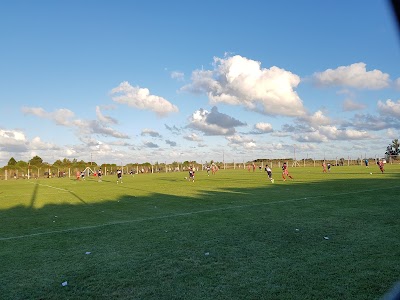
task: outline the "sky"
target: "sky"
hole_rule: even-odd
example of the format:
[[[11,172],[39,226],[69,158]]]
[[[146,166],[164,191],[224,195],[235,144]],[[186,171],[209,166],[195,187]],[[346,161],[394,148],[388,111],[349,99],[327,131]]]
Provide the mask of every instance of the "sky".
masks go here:
[[[195,161],[204,163],[209,161],[244,162],[256,159],[289,158],[301,159],[308,158],[321,159],[383,157],[387,146],[400,134],[400,36],[389,1],[338,0],[334,1],[306,0],[267,1],[263,0],[234,1],[230,0],[110,1],[97,0],[39,1],[4,0],[0,4],[0,166],[7,165],[10,158],[27,161],[37,154],[48,164],[64,158],[115,164]]]

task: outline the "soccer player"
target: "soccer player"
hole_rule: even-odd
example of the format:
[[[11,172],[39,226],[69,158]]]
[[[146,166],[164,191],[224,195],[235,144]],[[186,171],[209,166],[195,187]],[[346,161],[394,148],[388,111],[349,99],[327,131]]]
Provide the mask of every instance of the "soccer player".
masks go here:
[[[83,171],[82,170],[80,176],[82,180],[85,180],[85,172]]]
[[[326,173],[327,172],[326,167],[326,165],[325,160],[322,164],[323,171],[321,172]]]
[[[377,163],[381,172],[384,173],[384,164],[382,160],[379,160]]]
[[[76,180],[79,180],[81,176],[81,172],[79,171],[77,171],[76,174]]]
[[[327,167],[328,172],[330,172],[331,166],[330,162],[329,164],[328,162]]]
[[[210,167],[208,164],[206,168],[207,172],[208,177],[210,174]]]
[[[117,171],[117,185],[119,183],[123,183],[122,180],[122,172],[119,168]]]
[[[194,182],[195,178],[195,170],[191,167],[190,166],[189,173],[189,181],[190,181]]]
[[[100,167],[99,170],[97,172],[98,182],[101,182],[102,180],[102,171]]]
[[[284,181],[286,181],[286,177],[284,176],[288,176],[291,180],[292,179],[294,178],[289,174],[288,169],[286,162],[284,164],[283,162],[282,171],[282,177]]]
[[[265,171],[267,172],[269,180],[272,182],[270,183],[274,183],[274,179],[272,177],[272,172],[271,168],[267,165],[266,164]]]

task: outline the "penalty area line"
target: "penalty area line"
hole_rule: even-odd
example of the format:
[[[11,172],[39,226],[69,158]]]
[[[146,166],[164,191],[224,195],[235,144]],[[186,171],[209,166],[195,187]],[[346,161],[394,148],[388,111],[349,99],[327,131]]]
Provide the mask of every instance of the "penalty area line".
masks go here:
[[[126,224],[164,219],[193,215],[212,212],[236,209],[253,207],[283,203],[296,202],[296,201],[317,199],[319,198],[334,197],[344,195],[356,194],[370,192],[375,191],[392,189],[399,188],[400,186],[394,186],[392,187],[382,188],[340,193],[334,194],[322,195],[296,198],[284,200],[269,202],[253,204],[248,204],[224,207],[212,209],[208,209],[202,210],[183,213],[179,213],[161,216],[122,221],[118,221],[95,225],[85,226],[59,230],[48,231],[23,235],[7,237],[0,237],[0,241],[15,240],[39,236],[80,231],[83,230],[95,229],[103,227]]]

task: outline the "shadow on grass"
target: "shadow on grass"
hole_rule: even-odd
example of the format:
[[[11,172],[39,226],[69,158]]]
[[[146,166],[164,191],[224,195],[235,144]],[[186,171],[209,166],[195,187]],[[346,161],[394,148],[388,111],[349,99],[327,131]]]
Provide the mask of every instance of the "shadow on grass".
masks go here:
[[[236,178],[239,182],[262,180],[263,185],[255,187],[234,187],[212,182],[214,190],[198,188],[196,184],[206,184],[200,181],[193,184],[178,179],[170,181],[179,189],[193,190],[193,195],[179,196],[168,194],[157,182],[169,182],[165,177],[157,177],[140,187],[140,181],[118,186],[118,191],[123,191],[121,196],[88,205],[78,191],[67,191],[70,196],[79,200],[78,204],[49,204],[41,208],[32,210],[40,192],[39,184],[34,184],[29,207],[19,206],[2,211],[2,225],[0,229],[0,255],[2,262],[2,282],[0,292],[7,299],[95,299],[270,299],[371,299],[381,297],[398,278],[400,267],[398,260],[400,254],[398,232],[400,232],[399,174],[393,173],[377,178],[332,179],[328,177],[312,182],[293,181],[269,183],[264,174],[259,177]],[[103,180],[106,185],[97,185],[89,181],[87,187],[97,192],[115,187],[115,182]],[[138,196],[134,191],[155,191],[147,196]],[[68,281],[68,287],[59,287],[62,281]],[[90,255],[84,255],[85,251],[91,251]]]

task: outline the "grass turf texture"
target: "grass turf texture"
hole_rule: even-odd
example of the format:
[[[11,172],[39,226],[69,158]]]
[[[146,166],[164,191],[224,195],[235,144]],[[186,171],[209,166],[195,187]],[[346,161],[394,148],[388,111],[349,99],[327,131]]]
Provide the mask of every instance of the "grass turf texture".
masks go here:
[[[400,219],[400,165],[386,165],[386,173],[381,175],[377,167],[333,167],[331,173],[323,174],[321,168],[289,168],[295,180],[282,181],[278,168],[274,168],[275,184],[270,183],[265,172],[241,170],[222,170],[208,177],[205,171],[196,173],[196,183],[183,180],[187,173],[149,174],[123,177],[123,184],[116,184],[116,176],[104,176],[102,183],[93,177],[78,182],[72,179],[10,180],[0,182],[0,299],[376,299],[382,297],[400,277],[400,249],[399,245]]]

